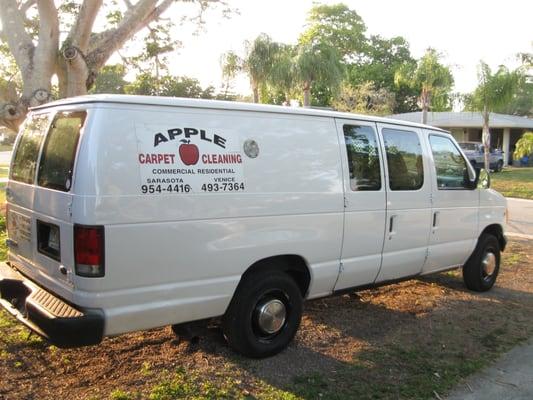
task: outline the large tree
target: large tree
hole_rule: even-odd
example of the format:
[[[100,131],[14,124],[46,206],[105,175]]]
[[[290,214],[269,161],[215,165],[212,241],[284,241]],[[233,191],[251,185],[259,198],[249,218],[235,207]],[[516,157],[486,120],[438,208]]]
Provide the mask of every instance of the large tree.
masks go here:
[[[0,36],[1,41],[6,44],[20,72],[22,84],[21,91],[5,90],[0,93],[0,124],[16,130],[27,113],[28,107],[43,104],[52,98],[52,76],[57,75],[59,98],[85,94],[92,86],[100,70],[114,53],[121,48],[137,33],[158,19],[176,0],[139,0],[135,2],[125,0],[120,8],[114,1],[104,5],[102,0],[67,1],[62,3],[60,13],[53,0],[0,0],[0,18],[2,25]],[[95,33],[95,22],[100,13],[106,13],[110,27]],[[196,0],[201,10],[220,0]]]
[[[435,49],[428,48],[423,56],[416,65],[410,64],[406,64],[395,73],[395,82],[398,87],[405,85],[414,89],[419,93],[419,105],[422,110],[422,123],[427,123],[427,113],[430,108],[436,111],[442,111],[446,109],[451,109],[451,92],[454,82],[452,74],[449,67],[443,65],[439,62],[441,57]]]
[[[336,49],[339,56],[343,58],[345,62],[350,63],[355,62],[362,53],[366,45],[366,39],[365,35],[366,27],[362,19],[355,10],[349,9],[345,4],[339,3],[340,4],[328,5],[323,4],[313,6],[308,14],[306,30],[302,34],[299,39],[299,43],[306,45],[311,45],[326,44]]]
[[[402,68],[407,68],[413,70],[416,68],[416,61],[411,55],[408,42],[403,37],[399,36],[390,38],[384,38],[378,35],[372,35],[369,38],[363,52],[363,55],[357,63],[348,66],[348,74],[347,79],[351,87],[365,87],[370,82],[373,88],[378,91],[384,90],[390,93],[394,94],[395,99],[393,113],[400,113],[414,111],[418,110],[417,101],[418,94],[417,89],[407,84],[395,85],[395,73]]]
[[[483,125],[482,138],[484,147],[485,159],[485,169],[489,170],[490,134],[489,122],[490,113],[503,106],[512,99],[523,76],[519,70],[510,71],[507,67],[501,65],[494,73],[491,69],[485,62],[481,61],[479,67],[478,76],[479,82],[477,87],[474,92],[465,97],[465,109],[472,111],[481,111],[483,118]]]

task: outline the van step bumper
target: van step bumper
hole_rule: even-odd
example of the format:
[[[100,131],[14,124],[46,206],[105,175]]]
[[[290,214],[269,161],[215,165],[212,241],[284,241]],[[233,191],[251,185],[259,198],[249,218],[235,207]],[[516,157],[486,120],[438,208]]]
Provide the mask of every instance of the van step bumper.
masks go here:
[[[93,309],[87,310],[80,309],[67,303],[53,294],[40,287],[22,275],[6,263],[0,263],[0,304],[11,314],[33,331],[42,336],[58,347],[76,347],[97,344],[102,341],[104,328],[104,316],[102,311]]]

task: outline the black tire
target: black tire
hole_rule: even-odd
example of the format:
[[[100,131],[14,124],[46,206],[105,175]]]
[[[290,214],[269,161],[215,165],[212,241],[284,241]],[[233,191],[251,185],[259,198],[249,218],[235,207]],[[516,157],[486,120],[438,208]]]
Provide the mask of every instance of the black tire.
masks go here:
[[[497,172],[498,172],[502,171],[503,167],[503,161],[501,160],[500,159],[497,163],[494,171]]]
[[[494,236],[490,234],[483,234],[479,239],[476,247],[474,251],[463,267],[463,277],[466,287],[471,290],[479,292],[489,291],[492,288],[498,276],[500,265],[500,245],[498,239]]]
[[[288,345],[295,335],[300,324],[303,304],[302,295],[296,282],[288,275],[280,271],[265,271],[248,276],[240,284],[224,316],[222,323],[223,332],[230,346],[238,352],[248,357],[259,358],[271,356],[278,353]],[[260,306],[273,301],[282,302],[286,312],[284,321],[277,332],[269,334],[261,330],[259,319]]]

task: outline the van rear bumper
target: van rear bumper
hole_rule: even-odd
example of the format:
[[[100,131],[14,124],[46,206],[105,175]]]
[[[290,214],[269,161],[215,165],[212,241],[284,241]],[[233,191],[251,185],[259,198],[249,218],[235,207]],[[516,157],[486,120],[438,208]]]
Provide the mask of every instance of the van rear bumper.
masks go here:
[[[53,294],[40,287],[17,271],[8,264],[3,262],[0,266],[0,303],[3,308],[32,330],[45,338],[53,344],[59,347],[76,347],[97,344],[102,341],[104,329],[104,315],[101,310],[89,309],[81,309],[71,305]]]

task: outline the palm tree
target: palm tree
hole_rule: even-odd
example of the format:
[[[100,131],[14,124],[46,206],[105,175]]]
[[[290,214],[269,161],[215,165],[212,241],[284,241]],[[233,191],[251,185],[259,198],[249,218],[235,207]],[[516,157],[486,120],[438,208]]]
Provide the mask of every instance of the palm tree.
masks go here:
[[[222,77],[224,80],[224,98],[227,98],[231,83],[235,78],[239,72],[243,70],[243,61],[234,51],[229,51],[223,54],[220,59],[220,63],[222,71]]]
[[[299,44],[295,63],[296,71],[296,76],[303,90],[304,100],[304,107],[309,107],[311,102],[311,90],[313,83],[320,81],[324,86],[334,87],[338,86],[342,79],[344,71],[341,59],[336,50],[332,47],[322,43],[314,44],[310,43]]]
[[[490,113],[508,103],[514,95],[522,78],[520,70],[510,71],[502,64],[494,74],[485,62],[480,61],[478,76],[479,80],[478,86],[472,94],[466,96],[465,101],[466,109],[473,111],[482,111],[483,123],[482,138],[484,147],[485,163],[485,169],[489,169],[490,138],[489,121]]]
[[[246,42],[246,56],[243,62],[243,69],[245,70],[249,77],[253,93],[253,99],[254,103],[259,103],[259,88],[267,82],[271,73],[275,55],[279,46],[277,43],[273,42],[269,36],[263,33],[258,36],[253,42]]]
[[[422,123],[427,124],[427,111],[434,106],[440,103],[440,109],[446,108],[449,98],[449,94],[454,82],[450,69],[439,62],[440,55],[435,49],[428,48],[425,54],[418,62],[414,71],[410,64],[406,64],[395,73],[395,82],[396,86],[400,87],[404,85],[416,90],[420,93],[419,100],[419,105],[422,110]]]
[[[295,87],[297,77],[296,76],[295,51],[294,46],[288,45],[280,44],[275,54],[274,54],[272,67],[268,81],[269,86],[284,93],[286,103],[290,103],[290,96]]]

